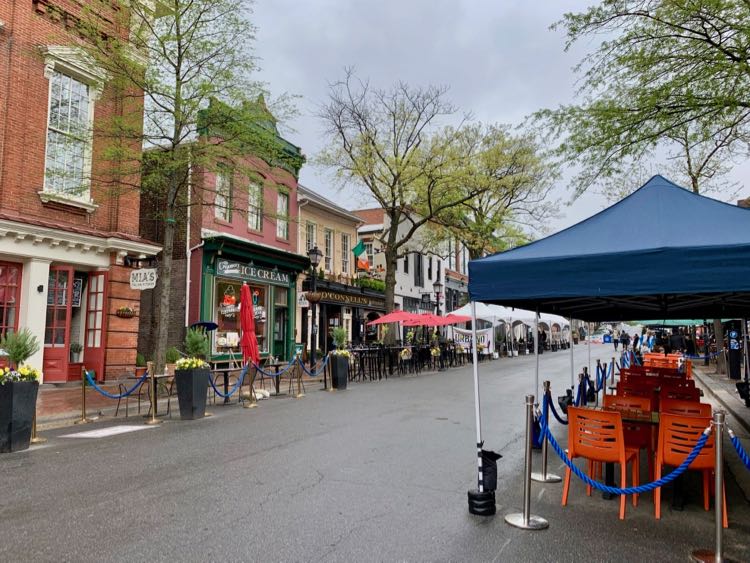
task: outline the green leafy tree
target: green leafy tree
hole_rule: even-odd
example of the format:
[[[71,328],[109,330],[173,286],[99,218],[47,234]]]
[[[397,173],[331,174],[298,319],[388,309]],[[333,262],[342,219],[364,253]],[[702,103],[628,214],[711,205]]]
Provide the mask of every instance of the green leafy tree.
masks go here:
[[[538,112],[535,117],[554,135],[560,139],[559,154],[565,160],[574,159],[582,167],[575,180],[578,194],[596,184],[619,176],[648,159],[655,150],[667,153],[667,159],[684,158],[685,175],[695,192],[719,181],[733,152],[746,145],[750,118],[750,75],[747,62],[750,58],[750,44],[746,39],[750,5],[742,0],[605,0],[581,13],[568,13],[556,26],[567,30],[567,48],[576,42],[604,37],[597,48],[581,62],[577,70],[582,76],[581,96],[583,103]]]
[[[343,79],[331,85],[327,102],[318,114],[325,125],[330,146],[319,156],[319,163],[333,170],[343,185],[353,185],[384,210],[386,221],[379,243],[385,258],[385,306],[387,311],[393,311],[397,260],[410,251],[408,244],[418,230],[434,220],[437,215],[478,195],[486,188],[479,186],[463,190],[457,190],[457,175],[465,162],[457,138],[460,128],[440,129],[440,121],[453,115],[457,109],[445,99],[446,88],[431,86],[416,89],[400,81],[387,90],[372,88],[369,83],[360,80],[348,69]]]
[[[465,164],[458,175],[455,190],[458,194],[473,194],[470,198],[456,205],[444,209],[435,215],[433,223],[443,228],[432,230],[438,240],[449,237],[464,243],[472,260],[526,242],[530,233],[544,230],[544,222],[553,214],[554,204],[548,198],[552,182],[556,175],[556,168],[546,160],[538,144],[530,134],[513,135],[505,126],[473,124],[459,131],[458,140]]]
[[[194,170],[214,171],[223,166],[241,167],[243,162],[239,157],[253,150],[276,151],[276,122],[266,107],[262,87],[251,78],[256,67],[251,48],[256,35],[251,20],[251,2],[243,0],[157,0],[126,2],[115,13],[110,33],[102,32],[101,19],[96,7],[91,7],[82,19],[80,26],[85,51],[107,75],[107,85],[122,101],[135,98],[143,101],[144,109],[98,125],[97,135],[110,140],[100,157],[107,162],[112,179],[112,190],[139,190],[158,204],[158,214],[151,218],[157,225],[157,241],[164,245],[158,264],[159,273],[153,351],[158,371],[162,369],[168,340],[168,324],[176,232],[185,224],[188,208],[195,205],[216,205],[232,209],[233,203],[224,198],[219,202],[216,188],[202,183],[190,173]],[[290,108],[281,98],[275,114]],[[276,162],[278,153],[264,158]]]

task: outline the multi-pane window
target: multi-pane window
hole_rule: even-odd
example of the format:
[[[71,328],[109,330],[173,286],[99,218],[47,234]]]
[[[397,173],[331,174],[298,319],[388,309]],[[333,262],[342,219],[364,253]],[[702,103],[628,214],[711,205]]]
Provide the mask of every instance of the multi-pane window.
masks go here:
[[[247,215],[248,221],[248,228],[255,231],[262,231],[263,213],[263,190],[261,185],[256,183],[250,183],[248,190],[248,211]]]
[[[58,193],[77,198],[87,199],[89,195],[88,173],[92,139],[90,129],[91,102],[88,85],[58,71],[52,71],[50,83],[50,97],[47,136],[47,146],[45,166],[45,191]]]
[[[351,250],[350,247],[350,238],[349,234],[341,234],[341,247],[342,257],[341,270],[343,274],[349,274],[349,254]]]
[[[403,261],[404,260],[403,266],[404,268],[404,273],[408,274],[409,272],[409,256],[408,254],[404,257]]]
[[[414,283],[416,287],[424,287],[424,264],[423,255],[417,252],[413,254],[414,260]]]
[[[428,259],[428,263],[427,274],[428,280],[432,281],[433,265],[433,257],[430,256]]]
[[[441,260],[438,259],[436,262],[436,280],[439,281],[440,281],[441,277]]]
[[[373,242],[366,242],[364,243],[365,251],[370,268],[372,268],[374,264]]]
[[[277,238],[288,240],[289,236],[289,195],[285,192],[279,191],[277,197],[277,233],[276,231]]]
[[[232,175],[231,171],[225,167],[220,167],[216,174],[216,192],[214,204],[215,217],[227,221],[231,221],[232,201]]]
[[[453,240],[449,239],[448,242],[448,263],[447,267],[448,269],[456,271],[456,245]]]
[[[21,276],[22,266],[19,264],[0,262],[0,338],[7,333],[12,333],[17,330],[19,297],[20,297]]]
[[[333,272],[334,256],[334,240],[333,242],[334,235],[333,231],[329,229],[325,229],[324,234],[324,252],[325,270],[329,272]]]
[[[316,224],[308,221],[306,224],[306,248],[308,251],[316,246],[317,246],[316,233]]]

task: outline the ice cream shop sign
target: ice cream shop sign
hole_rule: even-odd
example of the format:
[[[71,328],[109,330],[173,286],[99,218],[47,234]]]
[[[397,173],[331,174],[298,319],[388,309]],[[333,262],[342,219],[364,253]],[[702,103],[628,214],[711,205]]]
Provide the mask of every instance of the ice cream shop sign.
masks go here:
[[[216,266],[216,275],[224,277],[235,278],[250,281],[287,286],[290,284],[290,277],[289,273],[271,269],[264,268],[249,264],[244,264],[237,262],[222,259],[217,261]]]

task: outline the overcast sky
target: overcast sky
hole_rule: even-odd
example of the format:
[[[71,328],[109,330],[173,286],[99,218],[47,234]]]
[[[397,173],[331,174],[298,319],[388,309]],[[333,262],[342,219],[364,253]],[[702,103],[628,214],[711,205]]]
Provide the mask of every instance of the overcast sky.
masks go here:
[[[372,85],[387,88],[399,79],[414,85],[439,84],[449,86],[449,100],[481,121],[516,125],[535,110],[573,101],[576,77],[571,70],[593,44],[580,44],[566,54],[563,33],[548,28],[566,12],[584,10],[592,0],[562,0],[535,2],[506,0],[326,0],[255,0],[253,20],[258,29],[255,49],[261,69],[259,75],[274,95],[284,91],[301,97],[296,103],[301,115],[290,124],[293,130],[285,135],[311,158],[323,147],[322,126],[314,114],[317,106],[325,101],[329,82],[342,78],[344,67],[354,66],[359,76],[370,80]],[[301,171],[299,182],[352,208],[370,204],[359,194],[338,191],[324,171],[307,164]],[[569,207],[561,206],[561,216],[553,223],[552,231],[569,226],[601,210],[606,204],[603,197],[587,193]],[[554,197],[567,204],[571,198],[564,179],[554,191]],[[732,174],[739,182],[750,176],[747,164]],[[740,194],[750,195],[746,188]]]

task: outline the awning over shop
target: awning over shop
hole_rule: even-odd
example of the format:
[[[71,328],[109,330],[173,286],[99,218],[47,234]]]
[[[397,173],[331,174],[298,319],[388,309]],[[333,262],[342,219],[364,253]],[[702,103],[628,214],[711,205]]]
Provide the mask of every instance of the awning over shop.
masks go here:
[[[563,315],[590,321],[623,320],[637,318],[675,319],[689,315],[710,318],[734,315],[750,316],[750,211],[693,193],[659,176],[655,176],[631,195],[603,211],[563,231],[527,245],[470,262],[469,289],[471,300]]]

